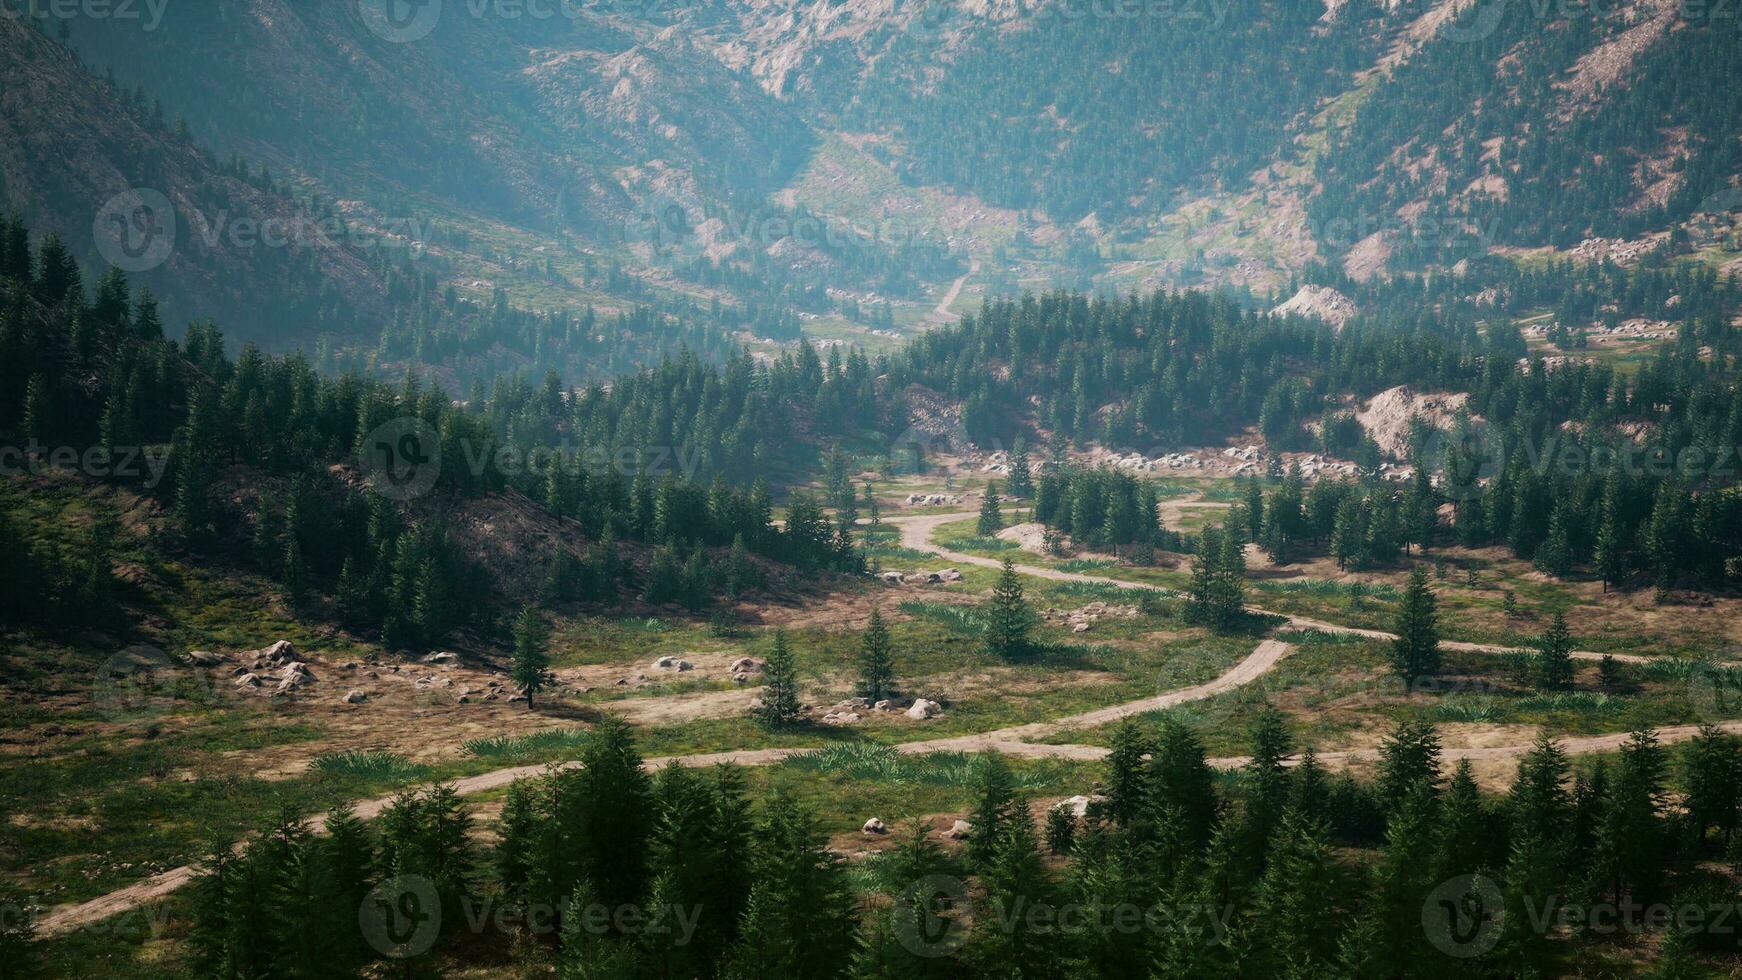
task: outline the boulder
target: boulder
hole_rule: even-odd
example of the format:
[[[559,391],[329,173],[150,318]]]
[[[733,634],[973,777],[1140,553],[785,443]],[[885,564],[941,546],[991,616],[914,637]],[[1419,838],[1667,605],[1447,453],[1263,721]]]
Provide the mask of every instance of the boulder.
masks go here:
[[[941,712],[942,707],[939,703],[923,698],[918,698],[906,711],[906,716],[913,719],[920,720],[928,719]]]
[[[887,834],[889,829],[885,823],[876,817],[871,817],[862,825],[862,832],[867,835],[882,835]]]
[[[1055,805],[1054,809],[1067,810],[1076,818],[1085,818],[1089,807],[1092,803],[1104,800],[1101,796],[1089,796],[1077,795],[1066,799]]]
[[[898,710],[890,699],[878,700],[873,706],[873,710],[880,711],[889,711]]]
[[[274,664],[279,664],[300,659],[295,647],[289,641],[281,640],[273,643],[268,646],[242,655],[261,661]]]
[[[750,657],[742,657],[732,662],[730,666],[730,671],[735,674],[740,673],[756,673],[762,671],[762,665]]]
[[[259,676],[251,672],[246,672],[236,678],[234,682],[236,686],[257,688],[260,687],[262,682]]]
[[[343,697],[343,702],[347,704],[363,704],[367,699],[366,693],[360,690],[351,690]]]
[[[945,836],[951,839],[959,840],[966,839],[972,836],[972,826],[967,821],[961,820],[956,820]]]

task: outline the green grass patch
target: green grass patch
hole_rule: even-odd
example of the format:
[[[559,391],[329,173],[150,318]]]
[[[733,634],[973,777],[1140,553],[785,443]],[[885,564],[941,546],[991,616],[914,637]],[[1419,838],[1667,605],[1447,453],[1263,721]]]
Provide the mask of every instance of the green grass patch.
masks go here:
[[[522,735],[505,735],[473,739],[463,742],[464,750],[476,757],[494,760],[518,760],[566,752],[578,752],[588,743],[591,733],[584,729],[551,729]]]
[[[311,761],[310,769],[324,777],[329,777],[378,781],[413,781],[426,777],[430,771],[428,767],[413,763],[396,753],[381,751],[351,750],[317,756]]]

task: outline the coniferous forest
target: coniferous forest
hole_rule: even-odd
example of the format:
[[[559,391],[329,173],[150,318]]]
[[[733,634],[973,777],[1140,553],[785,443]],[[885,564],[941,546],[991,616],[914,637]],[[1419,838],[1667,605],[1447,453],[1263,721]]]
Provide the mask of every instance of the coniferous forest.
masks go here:
[[[561,4],[0,3],[0,978],[987,978],[1719,978],[1742,973],[1742,199],[1735,18],[1719,5],[1208,2]]]

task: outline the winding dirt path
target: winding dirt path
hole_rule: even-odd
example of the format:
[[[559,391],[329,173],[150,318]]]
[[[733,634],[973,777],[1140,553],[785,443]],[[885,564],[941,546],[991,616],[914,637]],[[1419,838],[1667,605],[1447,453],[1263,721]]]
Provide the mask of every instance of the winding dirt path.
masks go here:
[[[969,278],[980,271],[981,264],[979,259],[971,257],[968,272],[955,280],[935,308],[930,317],[933,322],[950,324],[956,317],[950,309],[959,296]]]
[[[1089,745],[1048,745],[1030,741],[1077,729],[1095,727],[1128,717],[1214,696],[1253,682],[1274,668],[1293,648],[1287,643],[1267,639],[1233,667],[1210,682],[1138,700],[1044,722],[970,735],[899,743],[894,747],[904,754],[995,751],[1016,757],[1095,761],[1108,755],[1107,748]],[[183,865],[87,902],[53,908],[36,923],[40,936],[60,935],[163,899],[193,880],[197,869]],[[900,527],[902,546],[932,553],[953,563],[999,568],[1001,562],[932,545],[930,538],[940,525],[978,516],[971,512],[888,518],[884,522]],[[727,763],[748,766],[770,765],[815,748],[789,748],[731,751],[645,760],[650,769],[674,763],[695,768]],[[550,766],[534,765],[497,770],[456,780],[452,784],[457,794],[467,796],[502,788],[518,779],[549,772]],[[1030,565],[1014,566],[1022,574],[1055,581],[1095,583],[1173,594],[1178,592],[1160,586]],[[1529,745],[1443,749],[1443,760],[1503,760],[1518,757],[1533,748]],[[1614,751],[1627,741],[1627,732],[1558,740],[1568,755]],[[1293,627],[1391,640],[1393,633],[1340,626],[1303,617],[1271,613]],[[1379,757],[1376,748],[1323,753],[1318,758],[1328,766],[1370,761]],[[365,820],[377,817],[392,803],[392,796],[356,803],[353,811]],[[1660,743],[1671,744],[1693,738],[1699,726],[1678,726],[1657,731]],[[1446,649],[1502,653],[1507,647],[1447,641]],[[1234,768],[1248,761],[1243,757],[1209,760],[1219,768]],[[1742,720],[1719,724],[1724,731],[1742,733]],[[1653,658],[1616,654],[1616,661],[1645,662]],[[304,823],[316,832],[325,816],[312,816]],[[1580,651],[1572,655],[1584,660],[1600,659],[1602,654]],[[579,764],[572,762],[554,767],[563,770]]]
[[[1051,722],[1012,727],[985,733],[909,742],[894,747],[905,754],[957,751],[963,752],[998,751],[1013,755],[1070,757],[1071,750],[1093,747],[1029,745],[1024,739],[1044,737],[1075,728],[1092,727],[1125,717],[1219,694],[1249,683],[1267,672],[1292,649],[1280,641],[1265,641],[1228,671],[1210,682],[1135,701],[1061,718]],[[179,866],[90,901],[53,908],[37,922],[37,933],[43,936],[60,935],[159,900],[188,884],[197,873],[193,866]],[[726,764],[746,766],[771,765],[817,747],[744,750],[646,759],[646,768],[659,769],[673,763],[690,768]],[[540,775],[554,767],[540,764],[502,769],[454,780],[451,784],[458,795],[469,796],[505,787],[517,779]],[[390,796],[356,803],[352,810],[363,819],[377,818],[395,799]],[[311,832],[319,832],[325,815],[314,815],[303,822]],[[553,768],[571,769],[580,763],[569,762]]]
[[[1002,566],[1000,560],[955,551],[932,543],[930,538],[941,525],[978,517],[978,513],[960,512],[883,519],[884,523],[900,527],[901,545],[909,549],[929,552],[949,562],[996,569]],[[1181,595],[1177,590],[1154,584],[1082,573],[1074,573],[1042,566],[1013,564],[1019,574],[1055,581],[1089,583],[1156,592],[1172,596]],[[1345,626],[1305,617],[1276,612],[1249,605],[1248,609],[1255,614],[1283,619],[1288,628],[1358,636],[1378,640],[1395,640],[1397,635],[1384,631]],[[1454,651],[1486,653],[1503,653],[1516,651],[1516,647],[1455,641],[1441,641],[1441,648]],[[1630,654],[1610,654],[1616,662],[1641,664],[1657,658]],[[1606,655],[1600,652],[1574,651],[1571,655],[1574,659],[1599,661]]]

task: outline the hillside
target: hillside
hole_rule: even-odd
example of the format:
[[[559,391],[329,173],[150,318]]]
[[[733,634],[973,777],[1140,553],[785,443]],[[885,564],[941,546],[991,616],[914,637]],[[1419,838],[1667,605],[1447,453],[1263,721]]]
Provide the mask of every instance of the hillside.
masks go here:
[[[252,170],[244,171],[213,158],[172,125],[156,105],[136,99],[88,73],[65,48],[16,18],[0,18],[0,76],[8,81],[0,96],[0,191],[41,232],[56,232],[93,276],[115,263],[126,266],[157,293],[173,330],[195,316],[218,316],[244,337],[263,340],[285,331],[351,333],[388,312],[387,287],[380,264],[406,244],[405,232],[310,209]]]

